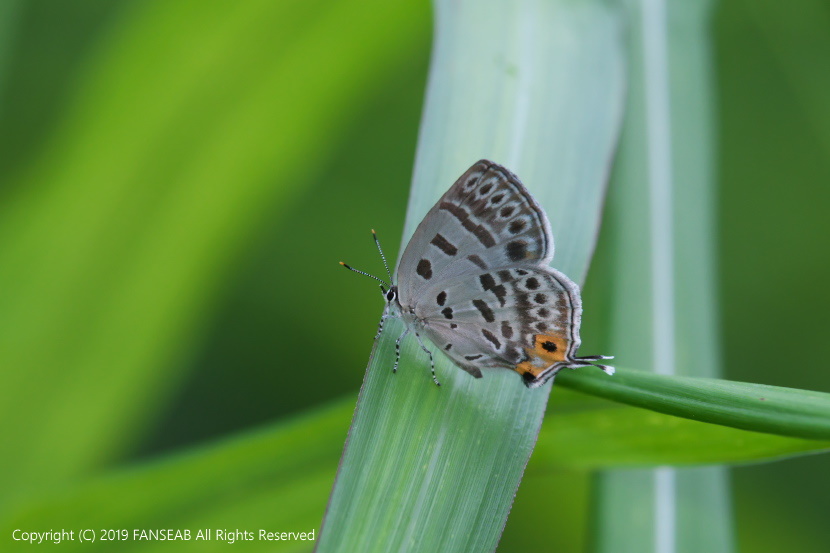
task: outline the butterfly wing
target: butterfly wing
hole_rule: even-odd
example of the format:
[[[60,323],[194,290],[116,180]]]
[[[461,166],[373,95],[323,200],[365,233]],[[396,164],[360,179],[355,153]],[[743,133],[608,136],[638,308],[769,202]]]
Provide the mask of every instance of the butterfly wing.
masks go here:
[[[550,379],[562,368],[589,365],[586,360],[575,357],[580,344],[579,332],[582,309],[577,285],[560,272],[548,267],[532,265],[519,265],[455,278],[436,283],[425,290],[414,307],[414,316],[424,321],[423,333],[459,366],[476,377],[482,377],[481,368],[505,368],[519,372],[528,387],[539,387]]]
[[[546,215],[515,175],[500,165],[482,159],[464,173],[441,198],[420,223],[402,255],[397,274],[397,281],[401,305],[411,306],[422,293],[436,282],[442,282],[464,275],[474,274],[494,268],[523,264],[549,265],[554,251],[552,232]]]

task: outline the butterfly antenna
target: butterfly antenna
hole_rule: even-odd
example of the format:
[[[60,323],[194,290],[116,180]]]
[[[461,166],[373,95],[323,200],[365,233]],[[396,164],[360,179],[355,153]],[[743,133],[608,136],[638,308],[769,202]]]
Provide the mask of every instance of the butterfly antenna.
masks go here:
[[[340,264],[349,270],[369,277],[374,279],[385,285],[390,286],[390,285],[381,279],[375,276],[360,270],[354,268],[348,265],[341,261]]]
[[[382,259],[391,283],[392,281],[392,276],[386,259],[375,230],[372,228],[372,234],[377,247]]]

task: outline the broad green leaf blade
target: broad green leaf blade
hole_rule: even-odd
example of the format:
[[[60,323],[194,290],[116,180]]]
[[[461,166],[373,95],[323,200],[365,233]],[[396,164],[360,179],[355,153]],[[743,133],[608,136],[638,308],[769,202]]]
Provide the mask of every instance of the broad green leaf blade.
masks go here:
[[[686,418],[760,432],[819,440],[830,440],[830,394],[827,393],[716,379],[667,376],[632,370],[619,369],[612,380],[584,371],[578,373],[563,373],[557,376],[557,384],[616,401]]]
[[[341,127],[344,115],[368,82],[380,82],[399,54],[420,46],[427,19],[421,2],[387,3],[377,1],[196,3],[180,0],[134,2],[98,44],[87,63],[64,119],[32,166],[13,183],[14,197],[0,207],[0,357],[3,361],[0,389],[0,433],[5,441],[1,487],[58,481],[104,463],[140,437],[139,432],[180,381],[178,360],[187,351],[239,252],[268,212],[289,202]]]
[[[557,247],[556,266],[578,280],[585,274],[597,230],[604,185],[621,114],[623,74],[619,19],[605,2],[461,1],[438,0],[435,45],[404,242],[429,208],[465,169],[480,158],[490,158],[514,170],[546,209],[553,226]],[[527,391],[515,374],[490,373],[476,381],[435,352],[440,389],[430,381],[428,360],[413,339],[405,343],[400,370],[393,376],[394,342],[402,330],[401,323],[388,324],[370,363],[317,548],[321,551],[492,551],[496,546],[522,474],[537,437],[550,388]]]
[[[669,0],[625,0],[628,18],[629,86],[625,126],[610,188],[607,223],[609,263],[597,274],[599,287],[607,289],[610,324],[607,351],[617,356],[617,363],[668,374],[718,376],[719,339],[713,264],[712,222],[714,218],[712,163],[713,139],[708,23],[712,3]],[[596,552],[730,552],[733,547],[727,475],[715,467],[682,471],[666,468],[649,471],[603,472],[598,488]]]

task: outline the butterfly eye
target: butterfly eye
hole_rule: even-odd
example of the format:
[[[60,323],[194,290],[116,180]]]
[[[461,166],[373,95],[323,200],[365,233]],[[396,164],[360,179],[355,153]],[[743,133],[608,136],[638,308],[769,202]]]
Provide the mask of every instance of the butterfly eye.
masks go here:
[[[395,291],[390,289],[386,294],[386,298],[388,302],[394,301],[396,296]]]

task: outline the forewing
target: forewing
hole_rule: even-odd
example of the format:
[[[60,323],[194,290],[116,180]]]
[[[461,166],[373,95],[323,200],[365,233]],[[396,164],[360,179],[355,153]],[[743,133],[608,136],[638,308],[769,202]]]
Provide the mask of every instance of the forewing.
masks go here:
[[[581,309],[578,287],[564,275],[551,268],[524,265],[461,276],[429,287],[414,306],[415,316],[425,322],[424,333],[459,366],[476,377],[481,377],[481,368],[504,368],[518,372],[529,387],[536,387],[547,381],[560,369],[566,366],[584,364],[574,360],[580,342],[579,333]]]
[[[400,300],[403,305],[412,305],[424,291],[435,283],[496,268],[520,264],[549,264],[553,256],[553,238],[546,215],[515,175],[500,165],[483,159],[475,164],[459,178],[428,213],[418,227],[403,254],[397,273]]]

